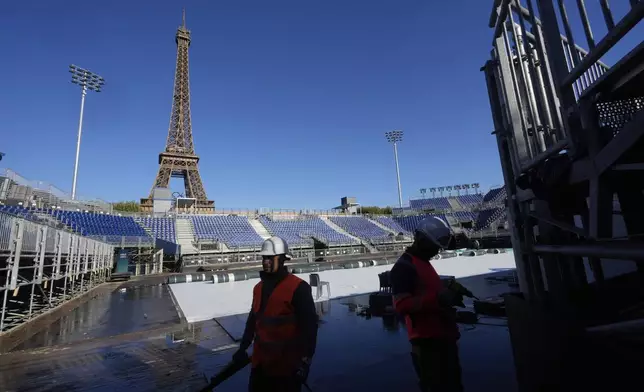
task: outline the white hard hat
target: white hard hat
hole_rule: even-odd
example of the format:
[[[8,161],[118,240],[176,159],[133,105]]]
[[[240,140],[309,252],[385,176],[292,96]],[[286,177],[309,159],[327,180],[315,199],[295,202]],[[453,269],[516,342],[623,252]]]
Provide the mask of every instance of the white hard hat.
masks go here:
[[[446,248],[449,246],[449,242],[452,236],[452,232],[448,224],[440,218],[434,216],[430,216],[421,221],[415,231],[421,233],[437,246],[441,248]]]
[[[267,239],[263,242],[259,255],[265,256],[286,255],[286,259],[292,259],[292,256],[290,255],[287,243],[280,237],[275,236]]]

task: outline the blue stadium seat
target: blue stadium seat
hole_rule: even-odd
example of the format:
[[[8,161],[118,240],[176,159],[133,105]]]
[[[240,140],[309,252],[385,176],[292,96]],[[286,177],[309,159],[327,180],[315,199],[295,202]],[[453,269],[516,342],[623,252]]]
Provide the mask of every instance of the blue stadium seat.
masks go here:
[[[449,214],[447,214],[451,216],[460,222],[472,222],[476,221],[477,217],[477,213],[468,211],[456,211]]]
[[[401,226],[407,230],[408,232],[413,233],[418,226],[421,221],[427,217],[431,216],[435,216],[440,218],[446,222],[449,226],[449,223],[446,218],[445,214],[420,214],[422,215],[406,216],[394,217],[393,219],[398,222]]]
[[[214,240],[222,242],[230,248],[242,248],[259,247],[264,242],[251,225],[247,217],[232,215],[227,216],[219,215],[211,216],[190,216],[193,224],[195,235],[198,238]]]
[[[145,230],[130,217],[102,214],[79,212],[59,210],[49,210],[48,213],[52,216],[56,217],[59,221],[84,235],[91,236],[106,236],[109,241],[116,241],[121,237],[149,237]]]
[[[372,240],[384,240],[390,237],[390,233],[377,226],[364,217],[358,216],[330,216],[329,220],[343,229],[350,234],[363,239]]]
[[[438,210],[451,209],[451,206],[449,202],[447,197],[439,197],[437,198],[430,198],[422,199],[410,200],[410,206],[412,209],[419,210],[436,209]]]
[[[493,222],[503,218],[505,215],[505,208],[498,208],[482,210],[479,214],[475,225],[475,229],[480,230],[489,227]]]
[[[504,187],[500,187],[500,188],[491,189],[483,198],[483,202],[490,202],[501,201],[507,197],[506,191]]]
[[[387,216],[383,216],[375,218],[376,221],[392,230],[393,230],[398,233],[409,234],[409,231],[407,230],[403,227],[396,221],[392,218]]]
[[[468,195],[464,195],[456,196],[456,197],[459,203],[465,207],[470,206],[475,206],[479,204],[483,201],[483,196],[480,194],[466,194]]]
[[[12,206],[0,205],[0,212],[4,212],[18,217],[33,221],[37,221],[37,217],[28,209],[24,207],[20,206]]]
[[[259,220],[267,229],[271,234],[282,238],[292,247],[313,246],[311,236],[330,245],[343,245],[354,244],[355,240],[334,230],[319,217],[299,217],[287,219],[272,219],[266,216],[260,216]]]
[[[134,220],[144,228],[149,230],[153,235],[156,238],[175,243],[177,242],[176,238],[175,229],[175,219],[166,217],[138,217]]]

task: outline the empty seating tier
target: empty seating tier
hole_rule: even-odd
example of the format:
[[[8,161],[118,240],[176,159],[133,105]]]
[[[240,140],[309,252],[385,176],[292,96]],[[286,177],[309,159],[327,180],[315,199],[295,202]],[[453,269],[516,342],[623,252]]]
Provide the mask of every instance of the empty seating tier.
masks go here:
[[[456,197],[460,204],[464,206],[474,206],[480,204],[483,200],[483,196],[480,194],[469,194],[465,195],[461,195]]]
[[[420,222],[424,219],[430,216],[435,216],[440,218],[448,224],[445,214],[424,214],[421,215],[397,217],[393,218],[405,229],[410,232],[414,232]]]
[[[350,234],[363,239],[374,240],[383,240],[388,238],[391,233],[389,233],[363,217],[357,216],[331,216],[329,218],[332,222],[340,227]]]
[[[378,217],[374,219],[379,223],[388,228],[398,233],[408,234],[409,232],[396,221],[393,218],[389,217]]]
[[[483,201],[486,202],[491,202],[500,201],[506,198],[507,196],[506,191],[504,187],[503,187],[492,189],[484,196]]]
[[[155,217],[144,217],[142,218],[135,218],[135,221],[140,225],[149,230],[155,238],[158,238],[167,241],[171,242],[176,243],[175,226],[175,219],[163,217],[159,218]]]
[[[452,216],[460,222],[471,222],[476,221],[477,217],[477,213],[468,211],[456,211],[448,215]]]
[[[503,215],[506,209],[502,208],[497,208],[493,209],[488,209],[480,211],[476,222],[475,229],[480,230],[489,227],[493,222],[499,220]]]
[[[213,216],[191,216],[195,234],[198,239],[204,239],[215,240],[223,243],[230,248],[247,248],[260,247],[263,241],[251,225],[247,217],[231,215],[229,216],[215,215]]]
[[[346,245],[356,243],[353,239],[334,230],[321,219],[318,217],[310,217],[308,216],[283,219],[272,219],[266,216],[262,216],[258,219],[267,229],[271,234],[282,238],[292,247],[312,246],[313,242],[312,237],[329,245]]]
[[[125,217],[113,215],[90,213],[56,210],[48,210],[47,212],[59,220],[59,221],[86,236],[105,236],[109,242],[119,237],[149,237],[143,228],[136,223],[132,217]]]
[[[37,220],[35,216],[27,209],[21,206],[10,206],[0,205],[0,212],[4,212],[13,215],[18,216],[18,217],[30,220]]]
[[[439,197],[437,198],[420,199],[414,200],[410,200],[410,208],[417,210],[426,210],[431,209],[444,210],[452,208],[447,197]]]

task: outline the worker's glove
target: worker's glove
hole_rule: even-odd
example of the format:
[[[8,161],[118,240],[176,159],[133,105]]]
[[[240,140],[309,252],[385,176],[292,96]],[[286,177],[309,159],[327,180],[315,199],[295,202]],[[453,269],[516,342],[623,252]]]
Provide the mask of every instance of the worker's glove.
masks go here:
[[[438,300],[439,304],[443,307],[449,308],[455,306],[464,307],[462,294],[460,294],[452,290],[448,289],[443,289],[438,295]]]
[[[297,370],[296,371],[296,376],[301,382],[305,382],[307,380],[309,373],[311,361],[311,359],[307,358],[302,358],[302,359]]]
[[[246,349],[240,347],[235,353],[234,353],[232,358],[234,362],[241,362],[245,361],[248,357],[248,355],[246,351]]]

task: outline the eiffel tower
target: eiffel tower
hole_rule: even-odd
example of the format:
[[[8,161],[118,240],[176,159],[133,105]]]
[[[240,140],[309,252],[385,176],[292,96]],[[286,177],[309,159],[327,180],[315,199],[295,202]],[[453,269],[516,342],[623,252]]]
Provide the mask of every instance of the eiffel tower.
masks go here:
[[[185,24],[185,11],[184,9],[182,26],[178,28],[175,38],[177,46],[177,59],[175,75],[172,109],[165,151],[159,154],[159,168],[154,185],[148,198],[141,199],[141,211],[146,212],[153,212],[153,194],[155,188],[169,188],[171,177],[184,179],[185,197],[195,199],[194,211],[201,213],[214,213],[214,201],[208,199],[202,183],[198,168],[199,159],[194,150],[191,122],[190,107],[189,70],[188,52],[191,40],[190,33]]]

